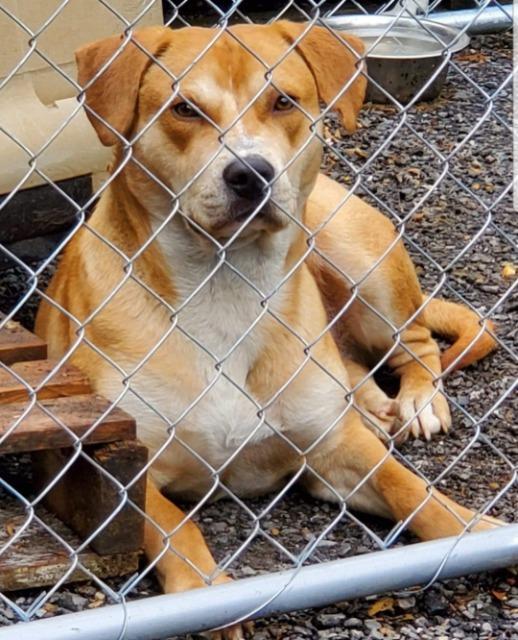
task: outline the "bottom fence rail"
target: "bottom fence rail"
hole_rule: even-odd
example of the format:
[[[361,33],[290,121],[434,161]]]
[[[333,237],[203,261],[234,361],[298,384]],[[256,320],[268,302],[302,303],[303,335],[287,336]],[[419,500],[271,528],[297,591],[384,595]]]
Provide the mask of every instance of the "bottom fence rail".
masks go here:
[[[444,580],[472,573],[505,567],[518,563],[518,524],[485,532],[411,545],[330,562],[244,579],[223,585],[176,594],[167,594],[48,619],[18,624],[0,631],[0,640],[91,640],[156,640],[170,636],[213,629],[243,618],[254,618],[307,608],[323,606],[336,602],[425,584],[437,577]]]

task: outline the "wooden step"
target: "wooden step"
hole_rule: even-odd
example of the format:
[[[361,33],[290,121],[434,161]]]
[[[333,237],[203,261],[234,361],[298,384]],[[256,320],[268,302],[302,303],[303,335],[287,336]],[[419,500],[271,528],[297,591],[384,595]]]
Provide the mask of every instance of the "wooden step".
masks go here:
[[[110,411],[97,426],[84,439],[85,443],[91,444],[136,439],[136,428],[134,419],[118,407],[110,409],[112,402],[93,394],[43,400],[39,403],[44,409],[36,404],[13,430],[14,421],[20,417],[30,404],[28,401],[0,405],[0,454],[7,453],[24,452],[69,447],[75,443],[74,435],[78,438],[83,437],[106,410]],[[69,432],[45,412],[47,410],[68,428]]]
[[[45,359],[47,356],[47,346],[44,341],[24,328],[17,322],[10,320],[5,323],[5,316],[0,313],[0,325],[4,323],[0,330],[0,362],[7,364],[22,361]]]
[[[48,360],[36,360],[38,361],[19,362],[10,365],[8,369],[0,371],[0,404],[8,403],[28,399],[29,395],[26,385],[34,389],[44,381],[58,364],[54,361]],[[71,396],[91,393],[91,387],[89,381],[78,369],[70,365],[62,365],[50,378],[42,389],[38,391],[38,400],[67,396]],[[10,371],[18,375],[26,384],[22,384]]]
[[[137,441],[119,441],[107,444],[84,447],[85,456],[80,456],[45,497],[45,506],[84,540],[110,519],[113,513],[118,511],[117,516],[109,521],[90,542],[91,549],[102,555],[135,551],[143,546],[143,520],[139,512],[127,504],[120,510],[122,498],[114,478],[123,486],[131,485],[128,496],[132,503],[144,510],[145,504],[146,479],[143,474],[136,482],[136,478],[148,461],[148,450]],[[68,449],[32,452],[33,488],[37,493],[45,491],[63,472],[75,451]]]
[[[74,366],[62,365],[55,371],[57,363],[46,359],[47,351],[45,343],[15,322],[9,321],[0,330],[0,380],[0,475],[8,484],[30,500],[43,493],[45,497],[36,507],[36,514],[75,549],[95,531],[99,531],[88,547],[78,555],[81,564],[99,578],[123,575],[136,571],[144,534],[144,522],[138,511],[128,503],[120,510],[121,498],[114,478],[124,486],[130,484],[147,462],[147,450],[136,439],[135,421],[121,409],[111,407],[111,402],[92,393],[88,380]],[[0,491],[0,591],[50,586],[62,579],[66,582],[89,579],[88,572],[78,568],[68,573],[73,561],[64,547],[40,524],[34,521],[26,528],[27,515],[24,511],[23,504],[7,491]],[[144,509],[146,478],[144,473],[137,482],[132,482],[129,497],[132,503]],[[62,476],[63,470],[75,452],[73,447],[79,437],[85,445],[82,453]],[[44,382],[35,399],[31,392]],[[101,422],[95,423],[106,413]]]
[[[52,586],[65,577],[72,564],[72,559],[64,546],[40,524],[34,521],[13,540],[27,521],[28,517],[20,503],[6,492],[0,491],[0,545],[4,550],[0,557],[0,591],[5,592],[14,590]],[[78,555],[81,564],[99,578],[112,577],[135,572],[138,567],[139,551],[109,554],[101,556],[88,547]],[[39,518],[74,549],[79,548],[82,540],[66,526],[54,515],[42,507],[37,507],[36,512]],[[65,582],[90,580],[89,576],[82,568],[77,567],[65,578]],[[7,549],[3,546],[12,540]]]

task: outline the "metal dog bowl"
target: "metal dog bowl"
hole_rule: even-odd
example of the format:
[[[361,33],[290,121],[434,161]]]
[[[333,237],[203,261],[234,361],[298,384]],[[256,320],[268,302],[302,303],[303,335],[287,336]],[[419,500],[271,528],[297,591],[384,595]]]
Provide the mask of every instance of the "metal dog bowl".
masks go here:
[[[411,18],[396,18],[392,16],[345,15],[330,18],[326,21],[332,29],[348,31],[359,37],[365,42],[367,49],[367,66],[369,78],[374,82],[369,82],[367,92],[367,101],[387,103],[391,100],[377,87],[376,83],[401,103],[407,103],[427,85],[419,96],[419,100],[430,100],[438,96],[447,77],[447,64],[434,76],[443,62],[446,51],[457,52],[469,45],[470,38],[455,28],[429,20],[420,19],[420,24]]]

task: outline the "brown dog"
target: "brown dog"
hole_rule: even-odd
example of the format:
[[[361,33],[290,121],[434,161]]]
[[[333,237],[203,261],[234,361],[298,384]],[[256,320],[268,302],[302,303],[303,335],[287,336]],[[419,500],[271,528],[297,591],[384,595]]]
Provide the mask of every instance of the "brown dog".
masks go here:
[[[432,383],[442,370],[432,329],[459,339],[445,355],[446,363],[468,364],[491,350],[493,339],[481,332],[474,314],[456,305],[433,300],[419,313],[424,300],[411,262],[391,225],[382,215],[319,173],[321,146],[309,127],[319,115],[319,99],[339,110],[346,128],[352,131],[364,97],[365,80],[355,66],[363,44],[352,36],[339,37],[323,28],[282,22],[267,26],[236,26],[223,33],[201,28],[142,30],[115,56],[123,40],[115,37],[90,44],[77,53],[80,84],[85,87],[87,112],[103,144],[116,146],[112,177],[89,222],[71,241],[47,294],[58,305],[42,304],[36,331],[49,342],[52,357],[71,351],[70,359],[88,375],[99,392],[116,401],[137,418],[139,438],[149,447],[153,461],[147,498],[146,553],[155,560],[164,590],[177,591],[199,586],[216,571],[214,561],[197,527],[158,490],[193,499],[224,496],[226,488],[244,497],[273,491],[308,462],[301,480],[313,495],[329,500],[346,499],[349,507],[396,520],[408,519],[410,528],[423,539],[459,534],[475,515],[433,489],[394,459],[351,404],[349,391],[369,373],[357,360],[344,361],[328,325],[351,296],[351,281],[361,281],[359,295],[390,322],[386,323],[356,298],[332,328],[340,344],[345,339],[355,355],[391,352],[388,363],[401,378],[400,418],[427,436],[450,424],[447,403]],[[369,378],[358,389],[354,399],[364,416],[390,428],[397,406]],[[317,252],[308,250],[308,237],[316,230]],[[394,328],[404,327],[400,344],[394,344]],[[494,525],[487,519],[474,524],[476,530]],[[388,254],[366,278],[367,272],[390,247]],[[227,637],[240,637],[240,628],[232,628]],[[78,340],[78,328],[84,327],[84,339]]]

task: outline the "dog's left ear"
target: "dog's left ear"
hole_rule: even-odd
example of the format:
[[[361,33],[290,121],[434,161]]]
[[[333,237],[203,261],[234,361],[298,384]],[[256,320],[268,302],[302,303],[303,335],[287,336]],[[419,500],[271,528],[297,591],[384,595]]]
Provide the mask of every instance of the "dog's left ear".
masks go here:
[[[343,123],[346,130],[351,133],[357,129],[357,115],[364,101],[367,84],[367,80],[365,76],[359,73],[346,90],[339,94],[357,71],[357,64],[365,50],[364,43],[359,38],[352,35],[331,31],[324,27],[314,26],[308,30],[308,25],[286,21],[279,21],[277,25],[283,35],[296,49],[304,59],[313,74],[318,90],[320,98],[327,104],[333,104],[332,108],[339,112]]]

